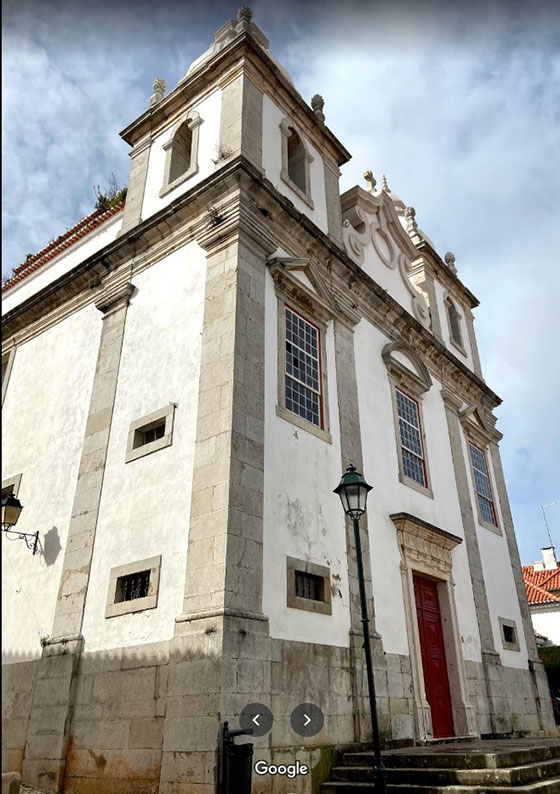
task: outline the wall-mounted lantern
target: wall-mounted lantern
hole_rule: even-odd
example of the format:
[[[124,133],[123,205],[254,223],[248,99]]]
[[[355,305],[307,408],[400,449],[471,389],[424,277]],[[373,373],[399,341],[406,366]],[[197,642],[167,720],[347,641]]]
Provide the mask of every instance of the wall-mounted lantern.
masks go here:
[[[39,530],[35,533],[24,533],[13,529],[17,522],[23,508],[19,500],[11,493],[2,496],[1,511],[1,527],[3,532],[5,532],[9,540],[22,539],[24,540],[28,549],[32,550],[34,556],[38,549]],[[17,538],[8,537],[15,534]]]

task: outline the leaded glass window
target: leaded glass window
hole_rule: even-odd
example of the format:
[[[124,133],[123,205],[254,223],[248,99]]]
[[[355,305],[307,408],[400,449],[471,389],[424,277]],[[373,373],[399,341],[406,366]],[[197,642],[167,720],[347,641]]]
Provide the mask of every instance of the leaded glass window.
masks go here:
[[[493,526],[497,526],[496,515],[493,500],[485,453],[470,442],[469,446],[474,480],[480,515],[482,519]]]
[[[322,426],[320,374],[319,330],[287,307],[285,307],[286,340],[285,373],[285,405],[286,409],[302,417],[318,427]]]
[[[423,449],[419,411],[417,402],[404,393],[397,389],[396,394],[397,409],[399,425],[403,474],[427,488],[427,480]]]

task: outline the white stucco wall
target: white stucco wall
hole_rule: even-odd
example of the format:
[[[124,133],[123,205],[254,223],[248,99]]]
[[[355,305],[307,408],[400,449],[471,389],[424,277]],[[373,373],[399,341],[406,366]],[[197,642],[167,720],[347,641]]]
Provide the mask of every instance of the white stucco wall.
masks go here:
[[[387,652],[409,654],[400,569],[401,558],[396,540],[396,529],[389,516],[394,513],[407,512],[425,520],[446,531],[463,538],[462,523],[440,384],[434,378],[432,388],[425,394],[421,404],[423,426],[425,434],[429,481],[434,499],[399,481],[396,434],[389,381],[381,353],[389,338],[363,319],[355,330],[356,367],[359,374],[358,387],[365,478],[374,488],[368,499],[368,515],[377,629],[383,637],[384,648]],[[480,661],[480,642],[465,545],[461,543],[453,552],[456,608],[464,658]]]
[[[280,125],[285,117],[285,113],[265,94],[263,101],[263,120],[262,163],[265,175],[279,192],[287,197],[300,212],[312,219],[323,232],[328,233],[324,164],[320,153],[303,134],[302,130],[298,126],[298,132],[304,140],[313,160],[310,164],[311,196],[314,205],[313,209],[301,199],[281,177],[282,163],[282,134]]]
[[[560,604],[554,604],[541,607],[530,607],[533,626],[535,631],[545,636],[555,645],[560,645]]]
[[[2,311],[3,315],[65,274],[90,256],[115,240],[122,225],[123,212],[120,212],[92,231],[79,241],[75,242],[71,247],[40,267],[37,271],[28,276],[5,293],[2,300]]]
[[[180,119],[155,138],[151,144],[142,213],[142,220],[146,219],[186,192],[214,172],[216,166],[213,160],[217,159],[220,134],[221,100],[221,89],[216,89],[201,101],[189,108]],[[198,148],[198,171],[160,198],[159,194],[163,186],[166,157],[167,153],[162,146],[171,139],[178,128],[191,111],[196,111],[200,115],[201,123],[198,128],[199,137]]]
[[[465,309],[454,299],[456,307],[461,316],[460,323],[462,342],[465,353],[464,355],[451,341],[447,308],[445,304],[446,291],[440,283],[434,280],[435,289],[438,312],[439,313],[443,340],[447,348],[464,364],[470,369],[474,371],[474,367],[467,325],[465,317]]]
[[[326,337],[328,395],[332,444],[276,415],[278,388],[277,359],[277,300],[272,279],[267,273],[265,301],[265,409],[263,578],[264,582],[263,610],[270,620],[271,637],[348,647],[349,641],[349,603],[344,516],[337,496],[331,492],[341,477],[341,460],[333,330],[330,322]],[[332,597],[332,616],[287,607],[287,556],[330,567],[331,581],[341,591]]]
[[[204,252],[193,242],[171,254],[133,279],[137,292],[131,300],[127,315],[118,383],[85,612],[83,630],[87,649],[93,651],[172,638],[175,618],[182,610],[185,578],[198,395],[199,366],[206,259]],[[157,608],[111,618],[104,617],[111,568],[161,554],[162,558]],[[130,422],[165,406],[177,402],[172,445],[125,464],[125,454]]]
[[[16,528],[25,532],[38,532],[47,556],[31,554],[22,540],[11,542],[3,535],[2,573],[4,598],[3,619],[3,662],[11,662],[41,656],[40,637],[52,634],[53,619],[84,436],[102,324],[100,312],[90,305],[17,348],[3,409],[3,430],[2,480],[22,473],[19,498],[24,508]]]

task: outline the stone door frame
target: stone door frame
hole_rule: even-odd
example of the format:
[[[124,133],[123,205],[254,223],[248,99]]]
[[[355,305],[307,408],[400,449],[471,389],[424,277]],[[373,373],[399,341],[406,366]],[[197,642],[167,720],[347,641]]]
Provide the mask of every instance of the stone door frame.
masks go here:
[[[478,736],[474,707],[469,703],[466,677],[457,618],[452,571],[452,552],[462,539],[407,513],[399,513],[390,516],[397,529],[397,537],[401,558],[401,573],[407,632],[412,675],[416,740],[421,743],[433,739],[433,732],[431,710],[426,697],[420,640],[413,579],[414,573],[436,581],[439,600],[451,698],[455,737]]]

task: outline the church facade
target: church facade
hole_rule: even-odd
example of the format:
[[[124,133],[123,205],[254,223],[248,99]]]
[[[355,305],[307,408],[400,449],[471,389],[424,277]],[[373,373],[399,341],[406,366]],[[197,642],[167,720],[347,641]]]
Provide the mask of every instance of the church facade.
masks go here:
[[[545,674],[538,659],[501,462],[494,410],[501,400],[482,377],[472,313],[479,302],[458,277],[453,254],[441,258],[416,221],[415,211],[366,171],[366,183],[339,195],[339,169],[351,156],[326,125],[322,98],[304,102],[246,9],[240,9],[171,93],[157,80],[149,108],[120,134],[132,148],[127,200],[90,216],[19,268],[3,289],[3,496],[13,493],[24,506],[16,530],[40,534],[37,555],[20,542],[4,545],[4,769],[22,771],[22,781],[50,792],[211,794],[218,783],[220,731],[225,720],[235,727],[246,704],[264,703],[274,715],[270,732],[254,739],[254,760],[307,763],[311,772],[290,783],[300,794],[318,791],[337,749],[370,741],[354,538],[333,489],[351,462],[373,487],[361,527],[381,733],[388,746],[453,737],[556,735]],[[315,703],[324,714],[324,728],[311,738],[295,734],[289,716],[300,703]],[[266,776],[254,780],[253,792],[284,791],[285,780]]]

